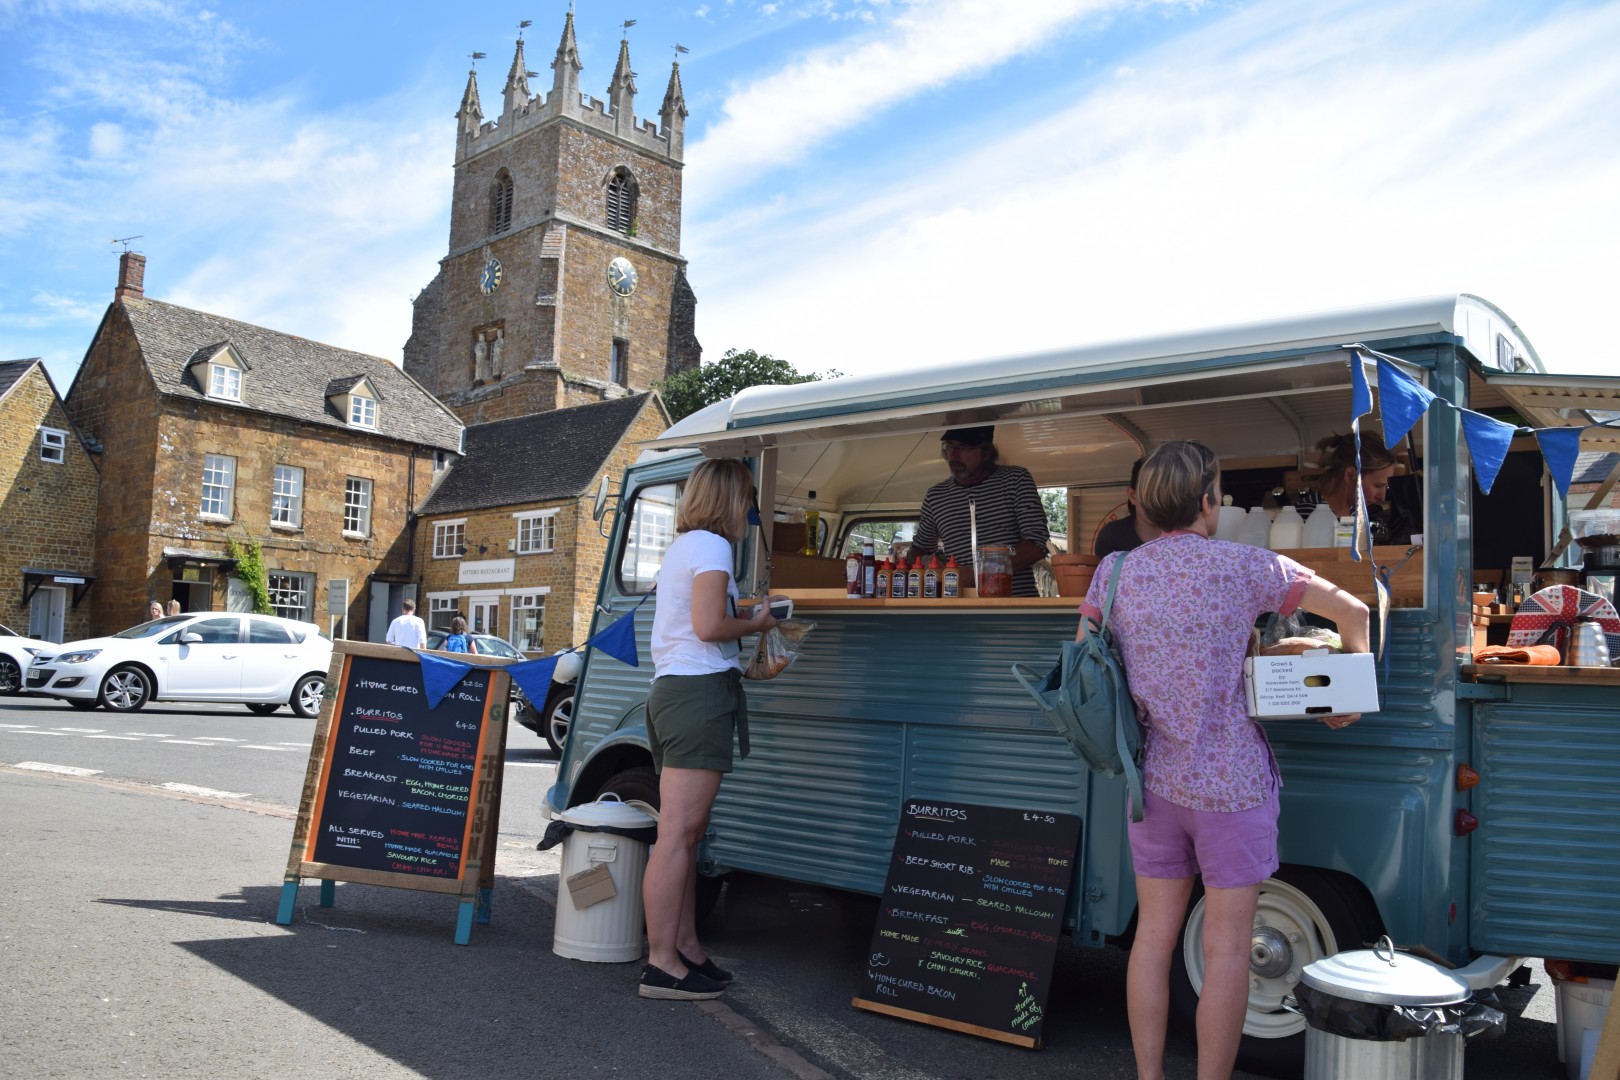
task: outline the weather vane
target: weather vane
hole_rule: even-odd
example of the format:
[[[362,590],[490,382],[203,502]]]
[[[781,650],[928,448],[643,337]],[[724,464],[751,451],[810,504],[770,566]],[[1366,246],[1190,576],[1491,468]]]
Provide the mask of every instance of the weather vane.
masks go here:
[[[627,19],[621,25],[622,34],[623,32],[626,36],[629,28],[636,25],[637,21],[633,19]]]
[[[130,249],[129,245],[132,241],[143,238],[143,234],[124,238],[113,238],[108,241],[110,243],[123,245],[123,250],[126,254]]]
[[[688,48],[683,45],[677,43],[672,46],[676,56],[676,60],[678,63],[679,56],[691,52]]]
[[[476,65],[476,61],[486,58],[486,53],[479,51],[475,51],[470,54],[470,58],[473,63],[474,68]]]
[[[518,27],[518,36],[519,40],[522,40],[524,28],[525,29],[532,25],[532,20],[521,20]]]

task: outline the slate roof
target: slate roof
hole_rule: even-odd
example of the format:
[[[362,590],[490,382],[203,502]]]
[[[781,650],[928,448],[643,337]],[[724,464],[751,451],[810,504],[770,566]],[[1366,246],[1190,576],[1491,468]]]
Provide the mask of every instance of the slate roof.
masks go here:
[[[1596,451],[1582,451],[1577,456],[1572,483],[1583,484],[1598,484],[1605,480],[1613,469],[1618,455],[1612,452]]]
[[[574,498],[585,494],[616,446],[620,443],[650,394],[638,395],[467,427],[465,456],[452,465],[449,472],[423,506],[421,515],[437,515]]]
[[[4,396],[26,373],[35,364],[40,361],[36,358],[7,361],[0,361],[0,397]]]
[[[222,408],[232,408],[295,419],[365,437],[375,435],[431,448],[460,451],[462,422],[410,376],[389,361],[215,315],[145,298],[125,298],[122,302],[157,390],[166,396],[205,401]],[[203,350],[208,355],[228,342],[248,366],[240,403],[209,398],[186,368]],[[333,380],[355,382],[362,376],[369,378],[386,406],[379,408],[376,432],[352,428],[326,399]]]

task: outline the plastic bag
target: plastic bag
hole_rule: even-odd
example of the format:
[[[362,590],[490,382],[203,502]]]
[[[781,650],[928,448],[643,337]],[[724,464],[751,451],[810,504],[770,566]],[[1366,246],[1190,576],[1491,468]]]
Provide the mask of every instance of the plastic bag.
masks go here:
[[[753,658],[743,673],[744,678],[757,681],[773,679],[789,667],[800,655],[803,641],[814,628],[815,622],[789,618],[761,634]]]
[[[1305,612],[1301,611],[1287,617],[1273,612],[1268,614],[1260,631],[1257,652],[1261,655],[1277,655],[1297,653],[1312,648],[1328,648],[1339,652],[1342,647],[1338,632],[1311,623]]]
[[[1506,1028],[1506,1017],[1493,990],[1480,990],[1463,1002],[1446,1005],[1397,1005],[1361,1002],[1345,999],[1302,983],[1294,988],[1293,994],[1297,1009],[1310,1026],[1327,1033],[1351,1039],[1383,1042],[1402,1041],[1431,1034],[1460,1034],[1466,1039],[1499,1037]]]

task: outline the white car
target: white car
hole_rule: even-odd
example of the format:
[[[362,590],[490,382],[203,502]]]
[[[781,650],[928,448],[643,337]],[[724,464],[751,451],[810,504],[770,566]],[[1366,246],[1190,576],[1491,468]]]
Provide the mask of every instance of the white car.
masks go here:
[[[37,652],[55,649],[59,646],[52,642],[25,637],[0,624],[0,696],[20,693],[24,687],[24,674]]]
[[[198,612],[159,618],[109,636],[49,646],[34,657],[26,675],[29,692],[62,698],[77,709],[94,709],[98,704],[119,712],[135,712],[151,700],[243,703],[256,714],[267,715],[286,703],[301,717],[313,718],[320,706],[333,644],[315,624],[256,614]]]

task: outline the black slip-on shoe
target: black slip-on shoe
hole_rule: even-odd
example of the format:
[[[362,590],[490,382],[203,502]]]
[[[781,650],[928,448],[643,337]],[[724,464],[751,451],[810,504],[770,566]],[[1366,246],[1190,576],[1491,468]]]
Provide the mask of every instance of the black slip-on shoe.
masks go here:
[[[644,967],[638,990],[638,995],[644,998],[671,1000],[706,1000],[718,998],[726,992],[724,984],[692,970],[683,978],[678,979],[656,966],[649,964]]]
[[[677,952],[679,959],[691,970],[709,979],[724,984],[729,984],[734,978],[733,974],[715,963],[712,958],[707,958],[700,964],[693,961],[681,953]]]

